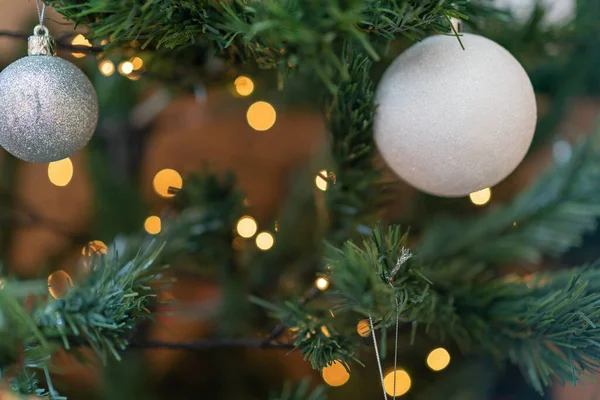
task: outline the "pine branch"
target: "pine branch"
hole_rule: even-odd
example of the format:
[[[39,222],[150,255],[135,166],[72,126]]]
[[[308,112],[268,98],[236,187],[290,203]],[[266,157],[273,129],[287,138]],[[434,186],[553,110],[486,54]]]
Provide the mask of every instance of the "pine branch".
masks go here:
[[[152,242],[142,249],[137,256],[123,264],[117,258],[116,254],[95,258],[91,265],[88,279],[69,290],[62,299],[39,300],[30,312],[26,311],[19,298],[34,293],[27,282],[6,282],[4,289],[0,294],[0,304],[16,341],[20,342],[25,346],[26,365],[45,366],[45,361],[60,345],[68,350],[72,347],[70,339],[75,338],[79,341],[83,341],[96,351],[104,361],[110,355],[120,360],[118,352],[126,347],[130,331],[135,323],[146,316],[145,306],[152,292],[147,285],[157,277],[161,269],[154,266],[154,262],[162,247],[156,242]],[[40,288],[46,285],[40,284]]]
[[[371,68],[371,60],[360,52],[347,49],[342,56],[345,73],[350,79],[345,79],[341,75],[336,78],[337,91],[328,98],[325,105],[325,116],[330,137],[331,156],[334,164],[332,178],[325,193],[327,208],[329,212],[329,239],[337,243],[341,243],[348,238],[355,236],[359,232],[369,232],[368,226],[374,223],[383,203],[382,194],[384,186],[381,182],[381,171],[373,167],[376,150],[372,132],[375,109],[374,98],[375,86],[369,75]]]
[[[135,258],[120,261],[115,253],[96,257],[90,262],[88,279],[79,282],[60,299],[48,299],[47,282],[5,281],[0,296],[0,308],[3,317],[0,359],[2,371],[16,364],[20,365],[20,374],[11,381],[11,389],[17,393],[41,395],[54,400],[65,399],[54,390],[47,368],[51,356],[60,346],[68,350],[83,343],[96,351],[104,362],[110,356],[120,360],[119,351],[126,349],[133,325],[149,315],[145,307],[153,292],[147,285],[157,279],[161,270],[154,264],[162,247],[156,240],[141,248]],[[48,392],[38,388],[35,375],[31,375],[29,369],[41,369],[45,371]]]
[[[315,286],[311,286],[309,290],[307,291],[306,295],[299,299],[296,305],[301,308],[307,305],[307,303],[314,299],[318,295],[320,294],[320,290]],[[266,340],[267,343],[277,339],[285,332],[286,328],[285,323],[279,323],[274,329]]]
[[[309,361],[314,369],[321,370],[336,361],[348,362],[355,361],[362,365],[354,354],[355,344],[346,336],[338,333],[329,320],[322,314],[307,310],[301,305],[289,301],[276,305],[255,297],[250,297],[252,302],[270,311],[270,315],[274,318],[281,321],[293,334],[294,340],[294,349],[300,349],[304,359]]]
[[[332,248],[330,262],[331,268],[330,279],[341,302],[339,309],[352,311],[378,319],[383,327],[391,325],[396,299],[400,302],[400,321],[412,324],[414,334],[419,326],[425,326],[425,332],[437,338],[450,338],[465,352],[477,351],[492,354],[500,361],[507,360],[520,366],[535,389],[541,392],[552,380],[577,382],[587,375],[600,369],[600,329],[597,325],[600,320],[600,295],[596,293],[600,263],[573,271],[564,271],[537,275],[527,282],[510,279],[479,279],[455,283],[451,288],[444,284],[445,275],[437,275],[435,270],[426,270],[420,265],[418,255],[410,259],[390,283],[390,274],[402,252],[406,238],[401,236],[399,227],[391,227],[385,235],[381,228],[375,230],[371,238],[365,240],[361,248],[349,241],[342,249]]]
[[[163,221],[163,232],[159,238],[149,241],[138,235],[126,238],[117,238],[106,256],[97,256],[89,261],[87,278],[78,282],[61,299],[47,299],[48,287],[45,281],[33,282],[5,281],[0,296],[0,306],[8,331],[3,331],[0,355],[0,369],[19,363],[24,365],[23,373],[28,374],[27,368],[45,368],[52,354],[60,347],[70,350],[84,346],[93,348],[104,362],[110,356],[120,360],[119,352],[129,346],[128,340],[136,323],[150,315],[146,307],[155,290],[162,271],[162,260],[173,260],[184,254],[191,254],[204,262],[215,263],[222,262],[224,254],[231,254],[232,227],[242,212],[242,199],[230,176],[223,179],[209,173],[199,176],[193,176],[186,180],[186,190],[180,192],[176,203],[184,209],[178,218]],[[213,347],[234,346],[292,349],[291,345],[260,340],[235,340],[199,341],[193,344],[148,342],[145,346],[196,349]],[[25,375],[14,383],[22,393],[40,393],[31,375]],[[33,296],[37,299],[32,309],[25,308],[24,299]],[[50,397],[56,399],[61,398],[51,390]],[[117,248],[123,256],[117,257]],[[153,290],[147,285],[155,283]]]
[[[233,230],[237,221],[245,211],[243,204],[243,194],[238,190],[233,174],[226,174],[222,177],[207,170],[202,173],[186,176],[184,190],[177,190],[176,205],[179,215],[170,225],[165,237],[166,245],[164,256],[170,262],[183,255],[194,256],[198,264],[210,265],[223,264],[224,256],[231,253],[231,244],[234,238]]]
[[[473,268],[515,262],[537,263],[544,257],[556,257],[573,247],[579,245],[584,234],[596,228],[600,209],[600,126],[595,134],[576,147],[570,160],[565,164],[557,164],[533,185],[505,206],[500,207],[482,217],[469,221],[454,219],[440,221],[429,229],[422,238],[417,250],[424,264],[455,264],[459,268]],[[462,274],[454,269],[448,274]]]
[[[64,397],[51,397],[49,392],[44,389],[39,387],[39,382],[35,371],[31,371],[27,368],[23,368],[18,375],[15,376],[8,379],[8,385],[11,391],[12,392],[19,395],[27,395],[32,394],[33,396],[26,398],[33,400],[41,398],[46,398],[56,400],[64,400]]]
[[[243,0],[233,0],[229,2],[215,2],[211,0],[168,0],[141,4],[134,0],[116,1],[46,0],[47,4],[52,6],[69,21],[89,27],[91,37],[95,39],[115,39],[108,47],[118,46],[124,42],[135,41],[142,43],[142,48],[155,49],[162,48],[181,49],[208,44],[234,62],[253,62],[266,69],[278,69],[282,75],[299,68],[317,73],[334,94],[335,87],[331,79],[333,75],[344,72],[337,49],[344,43],[353,42],[374,60],[379,58],[378,52],[369,40],[370,36],[387,40],[401,34],[414,38],[428,30],[450,31],[446,16],[463,17],[454,7],[455,0],[373,0],[363,1],[355,0],[259,1],[249,3]]]

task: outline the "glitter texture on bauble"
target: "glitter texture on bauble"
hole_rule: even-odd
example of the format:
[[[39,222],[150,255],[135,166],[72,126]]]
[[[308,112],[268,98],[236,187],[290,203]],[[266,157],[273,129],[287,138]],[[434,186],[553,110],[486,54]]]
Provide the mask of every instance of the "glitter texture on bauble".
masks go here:
[[[53,45],[45,27],[38,26],[29,42],[29,55],[14,62],[0,73],[0,145],[14,156],[29,162],[50,162],[63,159],[82,149],[92,137],[98,120],[98,102],[96,93],[90,81],[81,70],[71,63],[53,55]]]
[[[532,85],[524,69],[508,51],[489,39],[474,34],[465,34],[460,36],[466,50],[463,50],[455,36],[437,35],[426,39],[405,51],[388,68],[378,86],[376,97],[377,108],[374,129],[375,140],[382,156],[391,169],[401,178],[422,191],[439,196],[458,197],[495,185],[508,176],[523,159],[532,141],[537,119],[536,101]]]

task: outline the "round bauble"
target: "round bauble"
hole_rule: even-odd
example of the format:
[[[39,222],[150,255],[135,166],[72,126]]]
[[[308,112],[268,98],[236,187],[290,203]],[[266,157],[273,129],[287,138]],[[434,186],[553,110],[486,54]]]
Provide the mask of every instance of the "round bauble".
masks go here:
[[[509,175],[523,159],[532,141],[537,118],[536,101],[532,85],[524,69],[509,52],[491,40],[472,34],[465,34],[460,37],[466,50],[462,49],[456,37],[440,35],[428,38],[406,50],[388,68],[378,86],[376,97],[377,108],[374,129],[375,141],[385,161],[398,176],[422,191],[439,196],[458,197],[496,184]]]
[[[89,141],[95,130],[98,118],[98,102],[96,93],[91,83],[84,73],[71,63],[63,59],[49,55],[36,55],[22,58],[12,63],[0,73],[0,145],[16,157],[31,162],[49,162],[63,159],[82,149]]]

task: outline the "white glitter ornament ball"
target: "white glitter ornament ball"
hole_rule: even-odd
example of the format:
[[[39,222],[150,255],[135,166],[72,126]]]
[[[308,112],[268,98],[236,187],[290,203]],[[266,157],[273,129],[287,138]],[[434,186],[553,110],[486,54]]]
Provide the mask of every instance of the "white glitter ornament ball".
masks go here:
[[[96,93],[90,81],[81,70],[71,63],[54,55],[53,46],[45,28],[43,28],[44,35],[31,36],[29,43],[29,56],[20,59],[11,64],[0,73],[0,145],[10,153],[19,158],[31,162],[49,162],[63,159],[82,149],[89,141],[95,130],[98,118],[98,103]]]
[[[495,185],[509,175],[523,159],[532,141],[537,118],[536,102],[532,85],[524,69],[509,52],[491,40],[472,34],[465,34],[461,38],[466,50],[461,48],[455,36],[438,35],[426,39],[405,51],[388,68],[378,86],[376,97],[377,109],[374,128],[375,141],[385,161],[398,176],[422,191],[439,196],[458,197]]]

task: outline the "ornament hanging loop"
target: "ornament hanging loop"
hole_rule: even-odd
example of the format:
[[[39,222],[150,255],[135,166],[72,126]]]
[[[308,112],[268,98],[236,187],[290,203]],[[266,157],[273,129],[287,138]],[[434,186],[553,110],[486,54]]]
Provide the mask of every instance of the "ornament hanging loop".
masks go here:
[[[36,25],[33,31],[34,36],[49,36],[49,31],[47,27],[43,25]]]
[[[464,27],[463,22],[461,19],[457,18],[451,18],[451,22],[453,29],[453,31],[459,34],[465,33],[464,32]]]
[[[53,56],[56,54],[55,49],[55,42],[49,34],[49,29],[45,26],[40,24],[34,28],[33,35],[28,38],[28,56]]]

